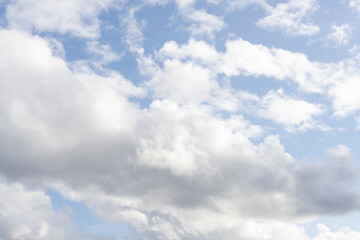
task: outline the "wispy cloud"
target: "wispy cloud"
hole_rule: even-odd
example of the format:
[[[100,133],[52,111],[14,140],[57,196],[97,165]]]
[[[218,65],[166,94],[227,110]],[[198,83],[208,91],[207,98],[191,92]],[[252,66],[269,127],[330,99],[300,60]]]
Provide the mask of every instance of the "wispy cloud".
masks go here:
[[[274,8],[267,4],[266,10],[268,11],[268,15],[257,22],[257,26],[267,29],[274,30],[278,29],[288,34],[295,35],[312,35],[318,33],[320,30],[320,28],[309,21],[307,19],[311,13],[315,11],[318,5],[316,0],[312,0],[300,1],[293,0],[285,3],[278,3]]]

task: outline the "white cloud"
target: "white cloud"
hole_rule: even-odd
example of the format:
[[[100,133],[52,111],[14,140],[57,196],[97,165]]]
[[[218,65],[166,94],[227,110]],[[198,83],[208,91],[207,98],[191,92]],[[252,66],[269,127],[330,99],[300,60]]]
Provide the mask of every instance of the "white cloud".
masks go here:
[[[360,238],[360,232],[356,232],[346,227],[338,230],[339,231],[333,232],[328,228],[328,227],[323,224],[318,224],[317,227],[319,232],[318,235],[312,240],[329,240],[327,239],[335,240],[359,240]]]
[[[217,62],[219,57],[218,53],[214,47],[209,45],[203,41],[197,41],[191,38],[186,45],[179,46],[175,41],[166,42],[163,46],[159,51],[159,57],[170,57],[176,59],[183,60],[188,58],[192,58],[196,62],[200,61],[202,63],[209,64],[213,64]]]
[[[351,39],[352,29],[348,24],[342,24],[344,25],[336,26],[338,25],[333,25],[332,28],[333,31],[327,35],[327,38],[332,41],[338,46],[343,45],[347,45],[349,42],[350,37]]]
[[[264,76],[277,79],[283,81],[293,81],[303,90],[309,93],[318,93],[327,97],[332,103],[332,107],[335,116],[342,117],[346,117],[360,109],[360,101],[356,91],[358,82],[357,78],[359,74],[357,70],[357,65],[356,61],[349,59],[333,63],[327,63],[311,61],[303,54],[277,48],[271,48],[258,44],[253,44],[242,39],[238,39],[226,42],[226,52],[219,52],[212,46],[202,41],[191,40],[186,44],[180,46],[174,42],[166,42],[157,54],[159,59],[168,63],[174,61],[186,61],[188,65],[201,66],[204,72],[211,71],[211,76],[222,73],[229,77],[241,75],[250,76]],[[235,105],[240,106],[242,99],[229,89],[228,92],[232,98],[237,98],[239,102]],[[175,75],[180,78],[180,73]],[[212,84],[219,91],[218,87]],[[206,99],[205,94],[202,100]],[[234,106],[230,109],[237,109]],[[202,95],[197,95],[195,99]],[[181,90],[176,92],[180,94]],[[170,78],[166,78],[168,82]],[[199,80],[202,78],[195,78]],[[193,89],[190,91],[197,91]]]
[[[163,98],[167,98],[175,101],[181,103],[193,103],[198,104],[206,101],[211,93],[213,86],[218,84],[213,79],[210,71],[190,63],[182,63],[178,61],[168,60],[164,62],[164,71],[155,76],[151,82],[151,86],[155,92],[156,96]]]
[[[191,22],[193,22],[187,29],[195,36],[208,36],[209,38],[213,38],[214,36],[214,32],[218,32],[223,29],[226,25],[222,18],[208,13],[204,10],[193,10],[190,12],[186,12],[184,15],[187,20]]]
[[[240,109],[245,102],[253,101],[254,95],[241,91],[237,92],[232,90],[227,82],[221,86],[216,80],[216,70],[220,55],[214,48],[202,41],[198,41],[190,39],[188,43],[181,46],[172,41],[166,42],[162,48],[156,54],[157,60],[160,60],[164,66],[163,70],[159,69],[153,74],[150,83],[150,87],[155,91],[155,97],[168,98],[179,103],[207,103],[219,110],[223,110],[232,112]]]
[[[276,91],[271,91],[266,94],[261,101],[259,108],[257,111],[259,115],[266,119],[270,119],[279,124],[284,125],[285,128],[290,131],[297,129],[301,131],[306,130],[310,128],[314,128],[321,127],[313,118],[320,115],[324,113],[323,106],[316,104],[312,104],[306,101],[297,99],[293,97],[284,95],[283,89],[280,89]]]
[[[37,32],[58,32],[62,34],[70,33],[78,37],[91,38],[95,38],[99,36],[99,31],[100,23],[97,17],[102,10],[107,8],[112,2],[112,0],[99,0],[82,1],[64,0],[60,1],[54,0],[17,0],[15,1],[11,1],[6,7],[6,17],[9,22],[9,26],[12,28],[24,30],[34,30]]]
[[[318,33],[320,30],[320,28],[310,22],[307,22],[306,19],[317,7],[317,0],[305,0],[303,1],[291,0],[286,3],[278,3],[274,8],[268,5],[265,9],[270,13],[264,18],[260,19],[256,24],[261,27],[272,30],[277,29],[283,30],[285,33],[295,35],[312,35]]]
[[[326,86],[333,82],[331,75],[338,69],[331,64],[326,64],[309,61],[306,55],[299,53],[295,53],[283,49],[275,48],[269,48],[263,45],[251,43],[242,39],[235,40],[226,42],[226,51],[219,60],[218,71],[224,73],[228,76],[244,75],[257,76],[263,75],[267,77],[271,77],[276,79],[283,80],[289,79],[297,83],[304,90],[310,92],[323,92]]]
[[[327,97],[332,101],[332,108],[336,117],[346,117],[360,109],[360,98],[356,91],[359,87],[359,81],[357,81],[359,74],[357,60],[347,59],[337,62],[330,62],[328,63],[309,61],[306,55],[277,48],[269,48],[263,45],[251,43],[242,39],[235,40],[226,42],[226,51],[219,54],[217,65],[215,68],[213,63],[206,64],[217,73],[223,73],[228,77],[241,75],[250,76],[264,76],[281,80],[289,80],[297,83],[302,90],[311,93],[317,93],[322,94]],[[353,49],[354,54],[356,54],[356,45]],[[196,59],[196,55],[192,56]]]
[[[196,1],[197,0],[175,0],[176,3],[180,9],[180,11],[185,10],[186,10],[193,7]]]
[[[67,239],[67,233],[70,232],[71,225],[70,216],[63,212],[57,212],[53,211],[50,199],[51,198],[39,190],[27,190],[20,184],[8,184],[2,181],[0,185],[0,239],[10,239],[14,240],[29,239],[52,239],[56,240]]]
[[[240,40],[228,42],[226,52],[215,54],[212,47],[202,42],[190,42],[182,46],[170,42],[158,53],[165,58],[163,68],[154,64],[153,59],[142,58],[149,66],[150,85],[154,85],[155,96],[161,98],[152,102],[149,108],[141,109],[128,98],[145,95],[145,90],[134,85],[116,73],[100,76],[91,72],[79,73],[71,71],[61,58],[54,57],[48,44],[44,39],[16,31],[0,30],[0,37],[0,109],[2,116],[0,123],[2,148],[0,166],[1,172],[9,178],[33,183],[42,178],[55,180],[66,186],[63,195],[81,200],[98,216],[130,225],[147,233],[150,239],[218,239],[225,235],[229,239],[269,239],[306,238],[304,230],[295,224],[280,222],[284,219],[294,222],[324,213],[337,214],[359,209],[357,191],[349,181],[351,174],[347,167],[349,161],[340,161],[346,154],[345,147],[338,147],[328,155],[338,160],[323,164],[306,164],[297,162],[285,149],[277,136],[266,136],[255,145],[249,138],[259,135],[261,130],[242,117],[223,119],[213,107],[218,95],[258,101],[259,97],[241,91],[238,96],[226,88],[215,85],[214,74],[224,72],[230,76],[238,74],[263,75],[280,79],[293,79],[305,89],[321,93],[326,85],[323,75],[329,76],[327,66],[309,61],[306,56],[279,49],[272,49]],[[272,92],[268,97],[269,109],[278,101],[281,107],[300,107],[304,112],[292,112],[294,118],[286,116],[281,110],[272,118],[280,123],[288,122],[293,125],[299,125],[311,121],[312,117],[321,113],[320,106]],[[29,229],[25,227],[17,232],[28,235]],[[200,46],[202,50],[192,52],[192,46]],[[208,69],[213,63],[218,54],[214,69]]]
[[[350,69],[346,69],[349,71],[342,72],[343,76],[339,79],[337,83],[332,86],[329,90],[328,94],[331,99],[332,97],[332,107],[334,110],[334,115],[338,117],[342,118],[346,117],[360,109],[360,97],[357,91],[356,91],[360,86],[358,79],[359,74],[356,70]]]

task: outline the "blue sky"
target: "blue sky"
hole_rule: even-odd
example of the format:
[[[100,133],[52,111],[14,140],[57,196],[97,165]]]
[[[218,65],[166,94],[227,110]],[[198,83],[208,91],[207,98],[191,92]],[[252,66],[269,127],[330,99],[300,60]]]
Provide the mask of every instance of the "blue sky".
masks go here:
[[[346,240],[360,240],[359,150],[357,143],[360,127],[360,42],[360,0],[327,1],[323,0],[103,0],[0,0],[0,239],[130,239],[161,239]]]

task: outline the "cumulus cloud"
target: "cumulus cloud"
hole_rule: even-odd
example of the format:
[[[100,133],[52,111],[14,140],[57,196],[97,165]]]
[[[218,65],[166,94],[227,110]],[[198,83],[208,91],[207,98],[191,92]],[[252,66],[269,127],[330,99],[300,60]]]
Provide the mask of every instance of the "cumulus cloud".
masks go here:
[[[302,232],[297,226],[270,223],[266,219],[297,219],[326,212],[344,212],[357,209],[358,195],[348,183],[351,179],[349,171],[342,159],[346,153],[343,146],[328,153],[338,159],[332,164],[315,166],[298,164],[291,155],[287,153],[276,136],[268,136],[258,145],[253,144],[244,133],[257,131],[241,118],[235,118],[231,121],[215,116],[211,108],[197,104],[181,103],[167,99],[153,101],[149,109],[142,110],[131,104],[127,97],[142,93],[123,78],[113,84],[108,78],[95,75],[74,74],[68,69],[62,60],[51,55],[51,50],[43,39],[12,31],[3,30],[0,46],[8,61],[1,66],[11,69],[16,66],[18,75],[1,70],[2,84],[6,86],[1,97],[1,109],[4,114],[1,122],[2,130],[1,172],[10,179],[27,179],[47,176],[63,184],[68,189],[62,191],[65,196],[82,201],[100,217],[126,223],[159,239],[171,237],[175,239],[215,237],[219,234],[236,234],[237,238],[256,238],[275,236],[284,239],[283,231]],[[10,58],[16,49],[20,58]],[[263,228],[266,235],[256,235]],[[38,61],[27,61],[36,55]],[[264,219],[259,223],[253,217]],[[122,84],[118,90],[115,84]]]
[[[52,211],[50,200],[41,190],[27,190],[26,186],[49,186],[59,191],[67,198],[83,202],[99,219],[126,225],[134,229],[139,239],[290,239],[312,240],[300,224],[319,215],[338,214],[359,210],[359,199],[357,173],[350,149],[342,144],[327,150],[323,159],[316,161],[300,161],[287,152],[280,136],[270,135],[260,126],[252,123],[245,115],[248,106],[256,106],[255,112],[261,117],[285,126],[286,130],[315,128],[321,125],[315,119],[325,112],[323,105],[306,101],[297,96],[287,96],[284,90],[272,90],[263,96],[241,90],[232,89],[227,79],[241,75],[253,77],[264,76],[284,81],[294,81],[304,92],[323,94],[333,100],[333,109],[340,115],[350,114],[360,108],[356,95],[356,63],[350,60],[333,63],[311,62],[306,55],[237,39],[227,42],[223,51],[216,50],[215,46],[205,41],[191,39],[183,45],[169,40],[153,55],[146,55],[143,47],[144,37],[136,17],[137,8],[128,8],[128,19],[124,20],[126,31],[125,41],[136,56],[140,71],[146,78],[144,84],[136,85],[114,70],[103,69],[102,76],[88,69],[69,65],[63,58],[53,55],[54,49],[44,38],[15,30],[0,30],[0,123],[0,172],[9,180],[20,184],[0,184],[1,203],[7,207],[0,209],[0,234],[9,239],[34,239],[62,237],[61,223],[67,222],[67,217]],[[199,35],[208,35],[219,30],[212,25],[217,18],[201,10],[195,10],[195,0],[175,1],[183,17],[192,22],[191,13],[197,15],[212,27]],[[321,223],[315,240],[327,237],[357,239],[358,233],[346,229],[333,232]],[[88,41],[88,50],[105,62],[116,59],[108,45]],[[68,29],[63,32],[85,37],[94,37],[93,32],[84,34]],[[148,95],[146,107],[140,107],[138,100]],[[150,1],[151,4],[165,4],[167,1]],[[20,218],[19,213],[30,213]],[[279,4],[279,9],[289,9]],[[26,199],[20,203],[15,199]],[[19,2],[13,2],[9,9]]]
[[[100,23],[97,17],[101,10],[106,9],[112,2],[112,0],[92,1],[75,1],[67,0],[65,1],[49,0],[34,1],[30,0],[17,0],[15,1],[11,1],[6,7],[6,18],[11,28],[40,32],[58,32],[62,34],[69,33],[78,37],[89,38],[95,38],[99,36],[99,31]]]
[[[332,106],[334,110],[334,115],[342,118],[346,117],[354,113],[360,109],[360,99],[358,94],[357,94],[355,89],[359,88],[359,83],[357,80],[359,75],[358,71],[353,67],[357,66],[352,64],[347,68],[347,71],[343,72],[343,76],[330,88],[328,93],[329,97],[333,99]]]
[[[284,125],[287,130],[291,131],[295,129],[304,130],[311,128],[317,128],[315,127],[326,129],[326,127],[319,125],[318,127],[316,122],[313,118],[324,113],[323,106],[315,104],[312,104],[303,100],[299,100],[293,97],[284,95],[283,89],[280,89],[276,91],[271,91],[266,94],[263,98],[260,104],[260,108],[256,111],[264,118],[270,119],[279,124]]]
[[[336,240],[341,239],[348,240],[353,239],[355,240],[360,239],[360,233],[358,232],[352,231],[351,229],[347,228],[343,228],[335,232],[333,232],[326,226],[322,224],[318,224],[317,227],[319,231],[319,234],[312,240],[321,240],[332,239]]]
[[[174,41],[166,42],[163,46],[159,51],[159,57],[169,57],[182,60],[189,58],[193,59],[196,62],[200,62],[208,65],[216,63],[218,61],[219,55],[215,48],[209,45],[203,41],[197,41],[191,38],[188,43],[188,44],[180,46]]]
[[[9,184],[2,180],[0,184],[0,203],[1,207],[0,212],[0,238],[17,240],[24,239],[51,239],[58,240],[67,239],[69,233],[71,228],[75,229],[71,222],[70,215],[65,212],[54,212],[52,206],[49,196],[45,195],[43,191],[39,190],[26,190],[23,185],[16,183]]]
[[[258,77],[262,75],[271,78],[294,81],[305,91],[319,93],[323,92],[327,86],[334,82],[332,75],[342,67],[329,63],[313,62],[309,60],[306,55],[299,53],[295,53],[287,50],[276,48],[270,48],[266,46],[258,44],[254,44],[240,38],[235,40],[227,41],[225,45],[227,49],[223,52],[219,52],[212,46],[202,41],[189,40],[187,44],[180,46],[174,42],[168,42],[159,50],[159,57],[169,57],[185,61],[189,59],[193,62],[204,65],[215,73],[223,73],[229,77],[241,75]]]
[[[151,83],[155,92],[156,96],[163,98],[167,98],[175,101],[181,103],[193,103],[197,104],[206,101],[210,94],[211,88],[217,83],[212,79],[211,72],[206,69],[200,67],[189,63],[184,64],[178,61],[164,61],[164,72],[160,73],[159,76],[155,76]]]
[[[336,67],[332,64],[326,64],[309,61],[306,55],[299,53],[294,53],[287,50],[276,48],[269,48],[263,45],[251,43],[242,39],[235,40],[226,42],[226,51],[221,58],[218,71],[224,73],[228,76],[236,76],[241,74],[246,75],[258,76],[262,75],[281,80],[289,79],[297,83],[300,87],[306,91],[319,93],[324,91],[325,87],[333,81],[331,75],[336,71]]]
[[[319,27],[306,20],[309,14],[313,12],[317,7],[317,0],[312,0],[300,1],[292,0],[285,3],[279,3],[274,7],[267,5],[266,8],[269,14],[265,17],[259,20],[256,24],[260,27],[272,30],[279,29],[283,31],[288,34],[295,35],[312,35],[317,33],[321,30]]]
[[[358,81],[355,81],[359,75],[356,61],[349,59],[337,62],[321,62],[311,61],[303,54],[277,48],[270,48],[263,45],[251,43],[240,38],[225,42],[226,50],[222,52],[217,51],[214,47],[202,41],[197,41],[192,39],[186,44],[180,46],[174,42],[166,42],[157,54],[160,59],[166,62],[165,67],[169,62],[178,61],[186,62],[188,66],[195,64],[200,66],[205,72],[210,70],[213,75],[224,73],[227,77],[232,77],[241,75],[258,77],[263,76],[276,79],[282,81],[289,81],[294,82],[305,92],[322,94],[332,101],[332,109],[335,116],[342,117],[346,117],[360,109],[360,105],[356,91]],[[238,106],[241,106],[241,97],[229,91],[233,96],[240,100]],[[176,74],[178,78],[182,74]],[[324,125],[321,129],[327,129]]]

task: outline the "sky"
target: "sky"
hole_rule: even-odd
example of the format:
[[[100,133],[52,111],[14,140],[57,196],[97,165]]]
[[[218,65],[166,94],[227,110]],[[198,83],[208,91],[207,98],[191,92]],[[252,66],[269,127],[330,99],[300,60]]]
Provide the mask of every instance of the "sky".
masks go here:
[[[360,42],[360,0],[278,0],[0,0],[0,240],[119,240],[360,240],[359,137],[360,123]]]

